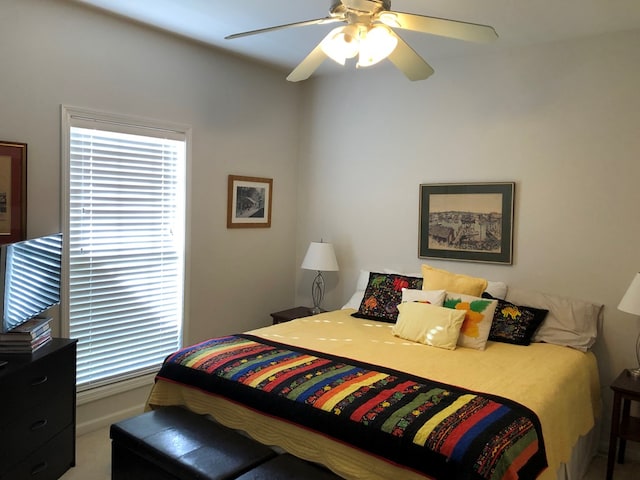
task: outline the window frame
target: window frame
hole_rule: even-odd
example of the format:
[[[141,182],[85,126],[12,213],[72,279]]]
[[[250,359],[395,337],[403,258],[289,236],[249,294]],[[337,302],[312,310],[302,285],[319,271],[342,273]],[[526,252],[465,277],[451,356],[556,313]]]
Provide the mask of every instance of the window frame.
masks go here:
[[[65,237],[69,236],[70,226],[70,128],[81,123],[85,126],[103,123],[109,125],[109,129],[118,130],[120,125],[123,133],[129,133],[153,136],[153,132],[161,131],[170,139],[174,133],[176,138],[185,139],[185,210],[184,214],[185,230],[183,264],[184,279],[183,294],[183,321],[180,341],[182,345],[188,335],[189,317],[189,255],[191,212],[189,192],[191,184],[191,145],[192,129],[189,125],[156,120],[128,115],[110,113],[89,109],[70,106],[62,104],[61,109],[61,208],[62,231]],[[77,395],[78,405],[153,384],[155,374],[148,374],[81,391]],[[63,241],[62,255],[60,320],[60,334],[64,337],[70,337],[69,306],[69,241]]]

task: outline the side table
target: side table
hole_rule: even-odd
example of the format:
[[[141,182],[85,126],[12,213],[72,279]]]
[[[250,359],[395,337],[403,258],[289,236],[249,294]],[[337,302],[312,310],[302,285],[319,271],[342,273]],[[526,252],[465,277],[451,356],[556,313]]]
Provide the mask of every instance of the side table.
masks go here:
[[[310,307],[300,306],[281,311],[272,313],[270,314],[273,319],[273,326],[280,323],[287,322],[299,318],[307,317],[313,315]]]
[[[626,369],[621,373],[610,386],[614,393],[611,426],[606,477],[607,480],[612,480],[618,439],[620,443],[617,460],[619,464],[624,464],[624,459],[627,440],[631,441],[640,442],[640,418],[636,417],[630,415],[630,402],[635,401],[640,402],[640,379],[630,375]]]

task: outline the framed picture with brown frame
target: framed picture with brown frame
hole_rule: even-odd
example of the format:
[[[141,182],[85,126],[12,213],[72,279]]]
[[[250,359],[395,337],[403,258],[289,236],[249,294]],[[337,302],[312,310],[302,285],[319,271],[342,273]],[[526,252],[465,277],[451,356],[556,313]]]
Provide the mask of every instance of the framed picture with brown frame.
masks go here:
[[[24,143],[0,141],[0,243],[5,244],[20,241],[26,239],[26,175],[27,145]]]
[[[228,180],[227,228],[269,228],[271,224],[272,205],[273,179],[265,178],[243,176],[229,175]]]
[[[481,262],[512,264],[514,204],[515,182],[502,183],[438,184],[420,184],[419,233],[419,257]]]

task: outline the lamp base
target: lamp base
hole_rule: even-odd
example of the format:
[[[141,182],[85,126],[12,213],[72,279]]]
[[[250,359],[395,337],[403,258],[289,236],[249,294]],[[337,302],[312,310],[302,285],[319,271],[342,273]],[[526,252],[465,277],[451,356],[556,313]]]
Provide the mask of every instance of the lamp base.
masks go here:
[[[631,369],[627,369],[630,376],[635,379],[640,379],[640,368],[629,368]]]
[[[313,282],[312,287],[312,297],[314,306],[311,310],[312,315],[318,314],[322,311],[320,307],[324,294],[324,280],[321,272],[317,270],[317,274]]]

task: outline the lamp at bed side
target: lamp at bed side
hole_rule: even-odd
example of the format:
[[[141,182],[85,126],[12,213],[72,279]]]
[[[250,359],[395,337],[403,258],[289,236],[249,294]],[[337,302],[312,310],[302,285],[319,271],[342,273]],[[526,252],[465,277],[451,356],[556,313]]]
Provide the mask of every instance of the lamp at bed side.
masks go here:
[[[317,271],[317,274],[312,285],[312,297],[314,306],[311,312],[315,315],[322,311],[320,306],[324,295],[324,279],[322,275],[322,271],[337,271],[339,270],[333,246],[331,243],[326,243],[322,242],[312,242],[309,246],[301,266],[302,269]]]
[[[619,304],[618,309],[624,312],[639,316],[640,316],[640,273],[637,273]],[[629,373],[636,378],[640,377],[640,334],[639,332],[636,342],[636,358],[639,366],[633,369],[629,369]]]

